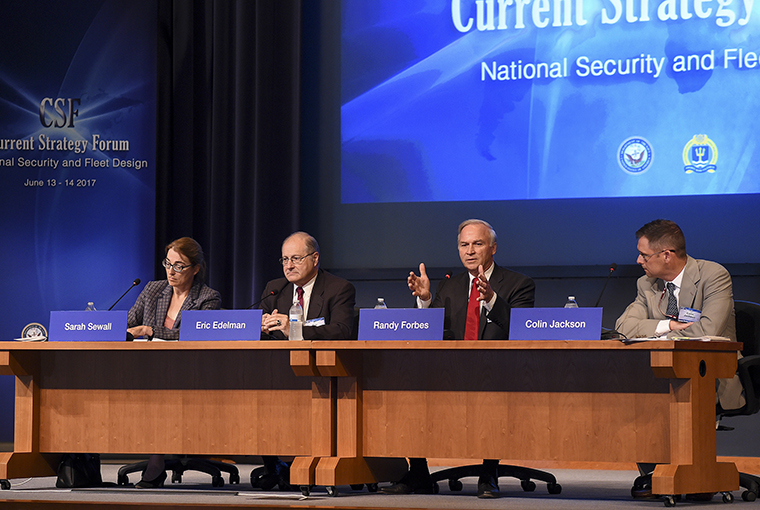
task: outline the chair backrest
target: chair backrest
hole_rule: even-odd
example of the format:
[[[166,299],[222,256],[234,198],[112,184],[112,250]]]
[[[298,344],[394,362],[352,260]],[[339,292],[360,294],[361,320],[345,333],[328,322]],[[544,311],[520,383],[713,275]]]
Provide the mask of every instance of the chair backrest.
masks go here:
[[[744,301],[735,301],[736,332],[738,341],[743,343],[742,355],[743,359],[739,360],[738,375],[744,390],[746,402],[742,408],[726,412],[725,416],[738,415],[750,415],[760,411],[760,304]]]
[[[741,355],[748,356],[760,354],[760,304],[746,301],[735,301],[736,329],[737,341],[744,343]]]

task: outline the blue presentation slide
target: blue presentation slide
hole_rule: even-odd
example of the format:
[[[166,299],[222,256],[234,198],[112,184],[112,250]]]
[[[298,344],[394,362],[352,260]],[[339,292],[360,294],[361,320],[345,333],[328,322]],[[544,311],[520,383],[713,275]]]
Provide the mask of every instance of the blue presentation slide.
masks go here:
[[[0,261],[4,271],[0,308],[3,312],[0,340],[18,339],[27,324],[36,322],[47,328],[51,310],[84,310],[90,300],[99,311],[109,308],[137,277],[147,283],[154,273],[156,114],[157,5],[154,0],[10,0],[0,3],[0,139],[0,223],[2,230]],[[121,301],[116,309],[129,309],[141,287]]]
[[[760,106],[760,15],[752,0],[385,0],[378,2],[343,0],[341,79],[341,202],[362,203],[543,199],[738,194],[760,193],[757,137]]]

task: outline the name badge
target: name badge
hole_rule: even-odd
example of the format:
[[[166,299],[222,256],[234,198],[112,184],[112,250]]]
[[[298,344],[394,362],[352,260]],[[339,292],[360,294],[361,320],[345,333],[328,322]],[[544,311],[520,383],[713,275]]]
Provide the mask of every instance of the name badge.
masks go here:
[[[681,307],[679,312],[678,321],[681,322],[698,322],[701,318],[701,311],[685,307]]]
[[[407,308],[403,309],[360,309],[360,315],[358,340],[442,340],[443,332],[444,308],[436,308],[419,309],[414,308]]]
[[[127,310],[118,311],[50,311],[49,341],[126,341]]]
[[[601,336],[602,307],[594,308],[513,308],[511,312],[509,340],[599,340]]]
[[[199,341],[222,340],[243,341],[260,340],[261,332],[262,310],[187,310],[182,312],[180,327],[180,341]]]

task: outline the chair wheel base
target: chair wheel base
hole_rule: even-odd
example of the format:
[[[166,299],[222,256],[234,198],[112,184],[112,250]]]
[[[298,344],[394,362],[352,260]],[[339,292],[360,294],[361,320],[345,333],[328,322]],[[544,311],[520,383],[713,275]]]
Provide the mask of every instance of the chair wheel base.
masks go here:
[[[547,483],[547,489],[550,494],[559,494],[562,486],[558,484],[556,478],[550,473],[530,468],[510,465],[498,465],[498,478],[509,477],[517,478],[520,482],[522,489],[527,492],[535,491],[536,487],[535,480]],[[432,473],[431,474],[432,479],[437,489],[439,481],[448,480],[448,485],[450,490],[455,492],[463,490],[463,485],[460,479],[467,477],[480,477],[483,473],[483,465],[473,465],[471,466],[463,466],[446,469]]]

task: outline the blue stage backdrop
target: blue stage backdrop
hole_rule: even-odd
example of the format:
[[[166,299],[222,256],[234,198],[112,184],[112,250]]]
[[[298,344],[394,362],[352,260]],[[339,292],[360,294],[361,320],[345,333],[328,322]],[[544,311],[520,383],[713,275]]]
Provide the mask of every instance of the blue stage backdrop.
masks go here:
[[[368,203],[592,198],[741,194],[760,193],[757,140],[760,75],[760,15],[752,0],[689,1],[685,0],[387,0],[381,1],[343,0],[341,129],[342,150],[341,203]]]
[[[3,318],[0,322],[0,340],[17,338],[26,324],[37,321],[47,327],[51,310],[83,310],[91,300],[98,309],[108,309],[138,276],[145,282],[153,278],[155,206],[156,58],[157,4],[155,0],[4,0],[0,6],[0,147],[2,250],[0,259],[4,272],[0,302]],[[1,377],[0,390],[0,441],[11,441],[13,378]],[[115,309],[129,309],[142,285],[120,303]]]

